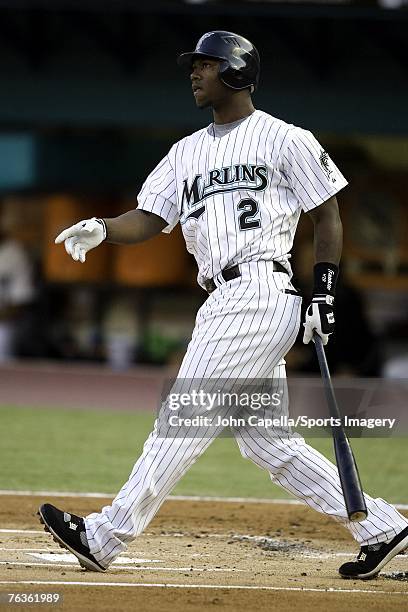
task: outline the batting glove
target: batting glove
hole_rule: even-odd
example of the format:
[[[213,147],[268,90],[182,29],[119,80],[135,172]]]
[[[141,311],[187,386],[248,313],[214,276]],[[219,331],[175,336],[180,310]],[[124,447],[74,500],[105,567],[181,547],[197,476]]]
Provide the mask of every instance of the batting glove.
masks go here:
[[[329,335],[333,333],[335,327],[334,304],[334,298],[336,285],[338,274],[338,268],[335,264],[327,262],[319,262],[314,267],[314,285],[312,301],[306,311],[305,317],[303,343],[308,344],[313,338],[313,333],[316,332],[321,338],[324,345],[328,344]]]
[[[307,345],[312,340],[314,330],[320,336],[324,345],[328,344],[329,335],[334,332],[335,325],[334,308],[334,297],[329,295],[315,295],[306,312],[305,318],[303,342]]]
[[[74,260],[83,263],[86,261],[86,254],[92,249],[100,245],[106,239],[107,235],[105,220],[94,217],[90,219],[83,220],[60,233],[55,240],[56,245],[64,242],[66,251]]]

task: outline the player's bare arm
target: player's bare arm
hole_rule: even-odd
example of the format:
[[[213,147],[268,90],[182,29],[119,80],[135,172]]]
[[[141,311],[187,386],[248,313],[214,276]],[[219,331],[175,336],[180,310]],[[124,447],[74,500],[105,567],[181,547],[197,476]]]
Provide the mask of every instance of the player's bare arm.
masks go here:
[[[341,257],[343,238],[343,230],[338,207],[337,198],[333,196],[323,204],[315,208],[308,213],[314,224],[314,247],[315,263],[324,262],[331,262],[338,266]]]
[[[322,338],[324,345],[328,342],[330,334],[334,332],[335,324],[334,305],[336,284],[338,275],[338,267],[341,255],[343,236],[342,225],[339,213],[337,200],[334,196],[308,213],[314,223],[314,255],[315,259],[314,274],[314,283],[312,300],[306,312],[304,327],[305,327],[303,340],[305,344],[309,343],[315,331]]]
[[[147,240],[159,234],[167,225],[166,221],[157,215],[146,211],[136,209],[127,212],[117,217],[104,219],[107,235],[106,239],[108,243],[121,244],[136,244]]]
[[[94,218],[81,221],[60,233],[55,240],[56,244],[64,243],[66,251],[76,261],[85,262],[87,253],[98,246],[104,241],[117,244],[136,244],[147,240],[160,233],[167,224],[165,220],[153,213],[136,209],[127,212],[115,218],[102,219]]]

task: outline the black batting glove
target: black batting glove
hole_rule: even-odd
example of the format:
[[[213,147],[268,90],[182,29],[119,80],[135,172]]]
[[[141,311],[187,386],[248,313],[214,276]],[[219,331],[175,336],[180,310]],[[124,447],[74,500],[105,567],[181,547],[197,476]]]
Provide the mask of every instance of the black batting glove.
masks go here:
[[[311,303],[306,311],[305,317],[303,343],[308,344],[313,338],[314,331],[320,336],[324,345],[328,344],[329,335],[333,333],[335,328],[334,298],[336,285],[338,274],[338,268],[335,264],[323,262],[314,265],[314,289]]]

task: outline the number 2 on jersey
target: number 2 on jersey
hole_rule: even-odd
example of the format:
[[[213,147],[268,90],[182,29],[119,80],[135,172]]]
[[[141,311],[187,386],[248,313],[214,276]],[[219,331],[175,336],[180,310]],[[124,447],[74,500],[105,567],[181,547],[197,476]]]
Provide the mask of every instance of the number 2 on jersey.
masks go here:
[[[260,222],[259,218],[255,218],[259,211],[258,203],[255,200],[248,198],[239,201],[237,208],[243,211],[239,216],[239,225],[241,230],[255,229],[260,227]]]

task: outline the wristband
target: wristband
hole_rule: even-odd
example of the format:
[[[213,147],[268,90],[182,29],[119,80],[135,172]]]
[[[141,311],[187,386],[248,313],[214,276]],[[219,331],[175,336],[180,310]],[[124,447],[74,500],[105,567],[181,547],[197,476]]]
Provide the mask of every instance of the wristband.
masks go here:
[[[320,294],[324,294],[334,296],[335,292],[339,269],[337,265],[329,262],[320,262],[314,265],[314,282],[313,295]]]
[[[94,220],[101,224],[103,228],[103,239],[106,240],[107,238],[107,226],[105,220],[101,218],[94,218]]]

